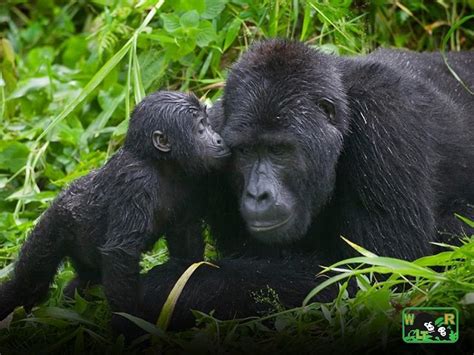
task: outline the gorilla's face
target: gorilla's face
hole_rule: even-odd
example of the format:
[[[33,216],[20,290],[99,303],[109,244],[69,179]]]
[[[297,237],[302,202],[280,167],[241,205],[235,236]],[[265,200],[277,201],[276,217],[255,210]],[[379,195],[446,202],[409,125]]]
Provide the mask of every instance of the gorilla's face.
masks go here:
[[[336,165],[341,151],[346,124],[337,118],[345,109],[345,100],[340,101],[330,82],[332,73],[327,72],[328,76],[317,81],[310,77],[311,72],[292,69],[291,63],[267,63],[263,60],[257,65],[248,65],[254,63],[248,53],[233,69],[228,79],[223,101],[225,122],[222,136],[232,149],[233,173],[234,185],[240,198],[241,213],[251,234],[260,240],[269,243],[288,242],[304,236],[312,220],[330,198],[335,185]],[[270,70],[271,64],[283,67],[278,70]],[[250,56],[256,53],[259,47],[250,51]],[[325,93],[322,87],[317,85],[329,85]],[[282,55],[283,61],[289,57]]]

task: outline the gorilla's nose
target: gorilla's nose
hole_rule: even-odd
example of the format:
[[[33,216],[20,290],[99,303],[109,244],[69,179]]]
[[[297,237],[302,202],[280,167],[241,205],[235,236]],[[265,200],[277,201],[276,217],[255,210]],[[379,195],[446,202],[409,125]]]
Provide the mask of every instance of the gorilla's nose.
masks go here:
[[[272,201],[272,196],[271,192],[267,189],[266,189],[262,191],[255,191],[247,190],[246,195],[247,198],[249,203],[254,204],[259,207],[263,207],[267,204]]]
[[[268,180],[263,184],[261,179],[257,184],[251,184],[246,188],[242,198],[241,212],[251,233],[258,234],[265,234],[272,232],[285,225],[290,220],[291,214],[287,207],[279,201],[279,195]]]
[[[247,188],[244,200],[244,209],[250,214],[254,214],[255,217],[264,216],[268,214],[270,209],[274,205],[275,201],[275,197],[268,185],[254,185]]]

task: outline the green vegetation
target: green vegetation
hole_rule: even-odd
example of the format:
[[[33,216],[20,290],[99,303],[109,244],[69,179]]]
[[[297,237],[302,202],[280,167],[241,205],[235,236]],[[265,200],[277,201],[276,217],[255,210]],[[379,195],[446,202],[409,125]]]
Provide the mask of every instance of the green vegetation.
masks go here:
[[[411,1],[291,0],[178,0],[168,1],[146,0],[36,0],[8,0],[0,4],[0,198],[0,278],[7,276],[22,243],[38,217],[62,188],[74,179],[102,165],[123,141],[130,110],[148,93],[159,88],[193,91],[200,97],[211,101],[220,96],[228,68],[254,39],[278,36],[299,39],[328,52],[349,55],[368,52],[379,46],[403,47],[418,50],[457,50],[474,48],[474,0]],[[261,293],[257,298],[275,305],[276,312],[261,319],[221,322],[207,315],[197,314],[201,330],[165,335],[156,326],[138,321],[150,334],[155,345],[163,350],[181,348],[187,350],[211,349],[216,352],[224,348],[239,352],[252,352],[253,346],[267,347],[269,351],[291,352],[300,347],[313,352],[337,344],[352,350],[389,345],[401,338],[400,310],[406,306],[456,306],[461,312],[461,337],[474,337],[474,237],[464,236],[462,247],[443,246],[446,251],[411,263],[376,256],[356,246],[362,256],[336,265],[337,277],[324,281],[340,283],[339,296],[330,304],[311,303],[310,294],[302,308],[282,311],[273,292]],[[72,268],[66,264],[59,272],[48,299],[28,317],[18,308],[8,329],[0,330],[0,353],[24,353],[35,349],[54,353],[126,352],[123,339],[112,339],[107,324],[110,315],[100,288],[92,289],[88,301],[78,296],[72,302],[62,298],[62,289],[72,276]],[[143,259],[144,270],[166,261],[166,244],[161,241]],[[348,276],[356,279],[360,291],[350,299],[345,289]],[[373,273],[389,275],[382,281],[377,281]],[[390,287],[405,284],[405,292]]]

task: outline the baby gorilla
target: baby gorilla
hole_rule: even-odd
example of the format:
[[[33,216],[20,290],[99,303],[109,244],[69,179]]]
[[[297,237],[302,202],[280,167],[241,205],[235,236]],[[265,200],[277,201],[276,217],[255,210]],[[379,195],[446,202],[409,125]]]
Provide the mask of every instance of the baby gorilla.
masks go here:
[[[159,91],[147,97],[137,106],[132,115],[124,146],[101,168],[77,180],[66,190],[62,192],[43,215],[23,246],[15,266],[13,278],[0,286],[0,319],[4,318],[18,306],[23,305],[28,311],[45,296],[61,261],[66,256],[70,257],[78,275],[68,287],[73,289],[91,283],[102,283],[112,310],[135,314],[140,297],[139,280],[139,263],[142,252],[150,248],[163,233],[167,236],[170,255],[195,260],[203,257],[203,244],[201,233],[202,214],[206,209],[206,172],[223,164],[230,151],[219,136],[209,125],[205,109],[195,96],[176,92]]]

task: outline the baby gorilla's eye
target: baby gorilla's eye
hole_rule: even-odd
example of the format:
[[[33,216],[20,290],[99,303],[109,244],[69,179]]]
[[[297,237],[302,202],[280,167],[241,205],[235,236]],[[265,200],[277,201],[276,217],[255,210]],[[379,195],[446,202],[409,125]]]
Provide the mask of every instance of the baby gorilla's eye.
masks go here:
[[[198,124],[198,133],[201,135],[203,135],[205,131],[204,118],[200,119],[200,120]]]

